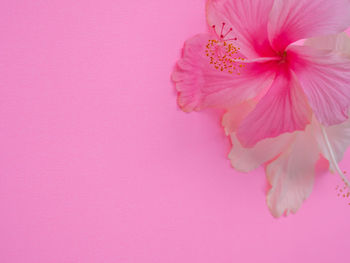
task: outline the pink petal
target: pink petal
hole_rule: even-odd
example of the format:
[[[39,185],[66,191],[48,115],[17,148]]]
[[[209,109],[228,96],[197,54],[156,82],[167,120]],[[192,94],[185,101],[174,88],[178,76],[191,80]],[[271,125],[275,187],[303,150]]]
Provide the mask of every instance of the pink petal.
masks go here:
[[[254,108],[256,104],[257,103],[255,99],[253,100],[249,100],[242,103],[234,106],[229,109],[223,116],[222,121],[222,125],[224,128],[226,135],[229,135],[237,130],[241,122]]]
[[[298,132],[295,140],[286,151],[275,160],[268,165],[266,169],[267,178],[271,186],[267,196],[267,204],[273,216],[279,217],[285,213],[287,214],[290,212],[295,213],[310,194],[313,186],[315,169],[315,165],[319,157],[318,147],[309,128],[304,132]]]
[[[323,36],[307,39],[304,43],[304,45],[312,47],[318,49],[328,50],[340,53],[344,56],[350,58],[350,38],[347,33],[343,32],[339,34],[338,34]]]
[[[339,33],[346,30],[350,25],[350,1],[346,0],[275,0],[270,16],[270,20],[268,26],[269,37],[272,45],[276,51],[283,51],[289,44],[298,40],[316,36]]]
[[[223,22],[226,23],[227,28],[232,28],[233,30],[231,35],[237,37],[238,41],[241,45],[241,49],[243,54],[250,58],[262,56],[270,56],[274,54],[269,42],[267,32],[267,26],[269,14],[273,4],[274,0],[209,0],[207,4],[207,18],[209,26],[215,25],[217,30],[221,30],[221,26]]]
[[[348,117],[348,111],[350,104],[350,59],[341,56],[333,53],[322,50],[318,50],[305,46],[290,46],[288,53],[295,52],[291,56],[292,63],[291,65],[308,99],[310,105],[319,121],[325,125],[334,125],[345,121]]]
[[[286,133],[274,138],[270,138],[259,141],[255,146],[251,148],[247,148],[243,147],[233,132],[231,135],[232,148],[230,152],[228,157],[230,160],[233,167],[238,170],[243,172],[247,172],[251,171],[255,169],[261,165],[273,159],[281,153],[288,145],[291,140],[295,137],[294,134]]]
[[[201,34],[187,40],[184,46],[182,58],[178,62],[172,76],[173,81],[175,82],[178,93],[178,104],[183,110],[188,112],[194,110],[198,110],[209,107],[226,108],[246,100],[253,98],[266,89],[272,81],[275,74],[268,63],[247,63],[245,67],[241,69],[241,75],[233,74],[215,69],[206,55],[205,50],[209,40],[215,37],[209,34]]]
[[[260,101],[255,108],[242,123],[238,130],[237,135],[242,144],[246,147],[251,147],[259,141],[263,139],[277,136],[285,132],[292,132],[298,130],[303,130],[310,121],[311,115],[311,111],[307,103],[305,96],[302,91],[299,84],[293,75],[282,71],[276,77],[272,85],[267,93]]]

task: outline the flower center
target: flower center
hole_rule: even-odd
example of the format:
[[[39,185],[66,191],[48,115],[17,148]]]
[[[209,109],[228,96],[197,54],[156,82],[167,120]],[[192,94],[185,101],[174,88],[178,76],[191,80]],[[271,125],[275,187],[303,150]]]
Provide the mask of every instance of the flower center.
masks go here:
[[[215,25],[212,26],[217,39],[213,39],[209,40],[205,50],[206,55],[209,59],[209,63],[213,65],[214,68],[220,71],[227,72],[233,74],[233,73],[240,74],[240,69],[244,67],[244,64],[242,63],[245,59],[241,57],[239,52],[240,48],[236,47],[233,42],[237,40],[237,37],[232,38],[226,38],[232,30],[232,28],[230,28],[224,33],[225,23],[222,23],[222,28],[221,26],[220,34],[217,33]]]
[[[287,63],[287,51],[280,51],[282,52],[278,52],[277,55],[280,57],[279,64]]]

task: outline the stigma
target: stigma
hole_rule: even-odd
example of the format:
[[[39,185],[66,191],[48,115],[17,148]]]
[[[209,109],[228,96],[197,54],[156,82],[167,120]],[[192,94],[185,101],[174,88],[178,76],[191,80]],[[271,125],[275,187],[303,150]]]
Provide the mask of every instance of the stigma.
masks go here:
[[[231,74],[235,73],[239,75],[241,70],[244,66],[243,62],[245,59],[240,56],[240,48],[235,45],[233,41],[237,41],[237,37],[231,38],[226,37],[232,32],[232,27],[225,31],[225,23],[222,23],[222,26],[219,34],[216,30],[216,26],[214,24],[212,27],[216,36],[216,39],[212,39],[208,40],[205,51],[206,55],[209,59],[209,63],[217,70],[222,72],[226,72]]]

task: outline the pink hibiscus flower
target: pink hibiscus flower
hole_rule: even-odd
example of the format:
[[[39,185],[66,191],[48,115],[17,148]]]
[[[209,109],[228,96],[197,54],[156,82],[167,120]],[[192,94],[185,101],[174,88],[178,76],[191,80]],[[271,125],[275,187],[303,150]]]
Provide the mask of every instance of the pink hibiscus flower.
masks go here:
[[[292,45],[296,41],[313,37],[340,33],[350,26],[350,0],[208,0],[207,5],[207,18],[211,32],[198,35],[186,41],[182,58],[178,62],[172,76],[178,91],[178,103],[184,111],[200,110],[209,107],[232,109],[240,103],[250,104],[251,108],[238,124],[236,135],[241,144],[246,147],[251,147],[261,140],[278,136],[284,133],[305,129],[312,120],[312,115],[321,124],[327,126],[338,124],[347,120],[350,103],[350,59],[328,50],[322,50],[307,46]]]
[[[266,174],[271,187],[267,195],[267,204],[273,216],[277,217],[290,212],[295,213],[299,208],[305,199],[310,195],[313,186],[315,170],[315,165],[320,158],[324,158],[329,161],[331,170],[337,172],[348,186],[350,186],[349,182],[338,165],[350,143],[350,119],[340,124],[326,127],[319,122],[314,115],[310,124],[306,127],[305,131],[297,131],[293,133],[285,133],[277,137],[264,139],[256,143],[254,147],[248,148],[243,147],[237,138],[236,132],[244,116],[253,110],[256,101],[252,100],[238,105],[227,112],[224,116],[222,123],[225,129],[226,134],[230,135],[233,147],[229,154],[229,158],[233,167],[240,171],[248,172],[253,170],[262,164],[266,164]],[[345,57],[350,58],[350,39],[345,32],[341,34],[310,39],[305,42],[305,45],[325,51],[336,53],[340,53]]]

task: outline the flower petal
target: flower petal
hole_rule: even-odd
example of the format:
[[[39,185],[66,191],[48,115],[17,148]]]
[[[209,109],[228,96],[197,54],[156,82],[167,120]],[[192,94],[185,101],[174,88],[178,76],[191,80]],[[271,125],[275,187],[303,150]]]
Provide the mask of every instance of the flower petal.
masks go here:
[[[215,25],[217,30],[221,30],[221,26],[223,22],[227,24],[227,28],[233,28],[232,35],[238,38],[238,42],[241,43],[241,50],[248,58],[252,58],[262,56],[270,56],[274,54],[269,42],[267,32],[267,27],[268,19],[274,0],[209,0],[207,3],[207,18],[209,26]]]
[[[237,135],[242,144],[246,147],[251,147],[259,141],[263,139],[277,136],[285,132],[292,132],[298,130],[303,130],[310,121],[311,117],[311,111],[299,84],[293,75],[288,72],[279,72],[269,90],[257,105],[255,109],[245,118],[238,130]]]
[[[273,216],[279,217],[285,213],[289,215],[289,212],[295,213],[299,208],[305,199],[310,195],[313,186],[315,169],[315,165],[319,157],[319,154],[316,141],[314,140],[310,126],[308,126],[305,132],[297,132],[295,140],[290,146],[288,150],[283,152],[279,157],[268,165],[266,169],[267,178],[271,186],[271,188],[267,195],[267,204]]]
[[[347,149],[350,145],[350,120],[348,120],[338,125],[329,126],[324,128],[334,155],[337,162],[341,161]],[[323,156],[328,160],[330,164],[332,163],[328,147],[324,137],[321,130],[320,125],[317,120],[313,120],[312,125],[313,123],[314,129],[314,136],[318,143],[319,148]],[[332,171],[334,168],[330,165]]]
[[[243,147],[239,141],[234,132],[231,135],[232,148],[230,152],[228,157],[231,161],[231,165],[236,169],[243,172],[247,172],[251,171],[255,169],[261,165],[273,159],[281,153],[288,145],[291,140],[295,137],[294,134],[286,133],[274,138],[270,138],[259,141],[256,145],[251,148],[247,148]]]
[[[184,47],[182,59],[179,60],[171,77],[175,83],[178,94],[178,105],[185,111],[200,110],[207,107],[226,108],[246,100],[253,98],[266,89],[272,81],[275,73],[269,67],[269,63],[246,63],[244,68],[242,68],[239,75],[235,73],[231,74],[227,72],[218,70],[210,63],[210,59],[206,55],[205,50],[209,40],[214,38],[215,36],[208,34],[200,34],[186,41]]]
[[[257,102],[254,100],[249,100],[234,106],[229,109],[223,116],[222,121],[222,125],[224,128],[226,135],[229,135],[237,130],[241,122],[254,108]]]
[[[288,53],[289,52],[294,52],[295,58],[292,58],[293,62],[292,67],[308,99],[310,105],[319,121],[326,126],[338,124],[344,121],[348,118],[348,111],[350,104],[350,60],[337,54],[323,50],[319,50],[305,46],[290,46]]]
[[[270,40],[272,45],[276,51],[282,51],[290,44],[298,40],[316,36],[339,33],[346,30],[350,25],[350,1],[346,0],[275,0],[272,10],[270,14],[270,19],[268,25],[268,31]]]
[[[350,59],[350,38],[347,33],[343,32],[342,33],[318,37],[307,39],[304,43],[304,45],[312,47],[318,49],[328,50],[340,53],[344,56],[346,56]]]

